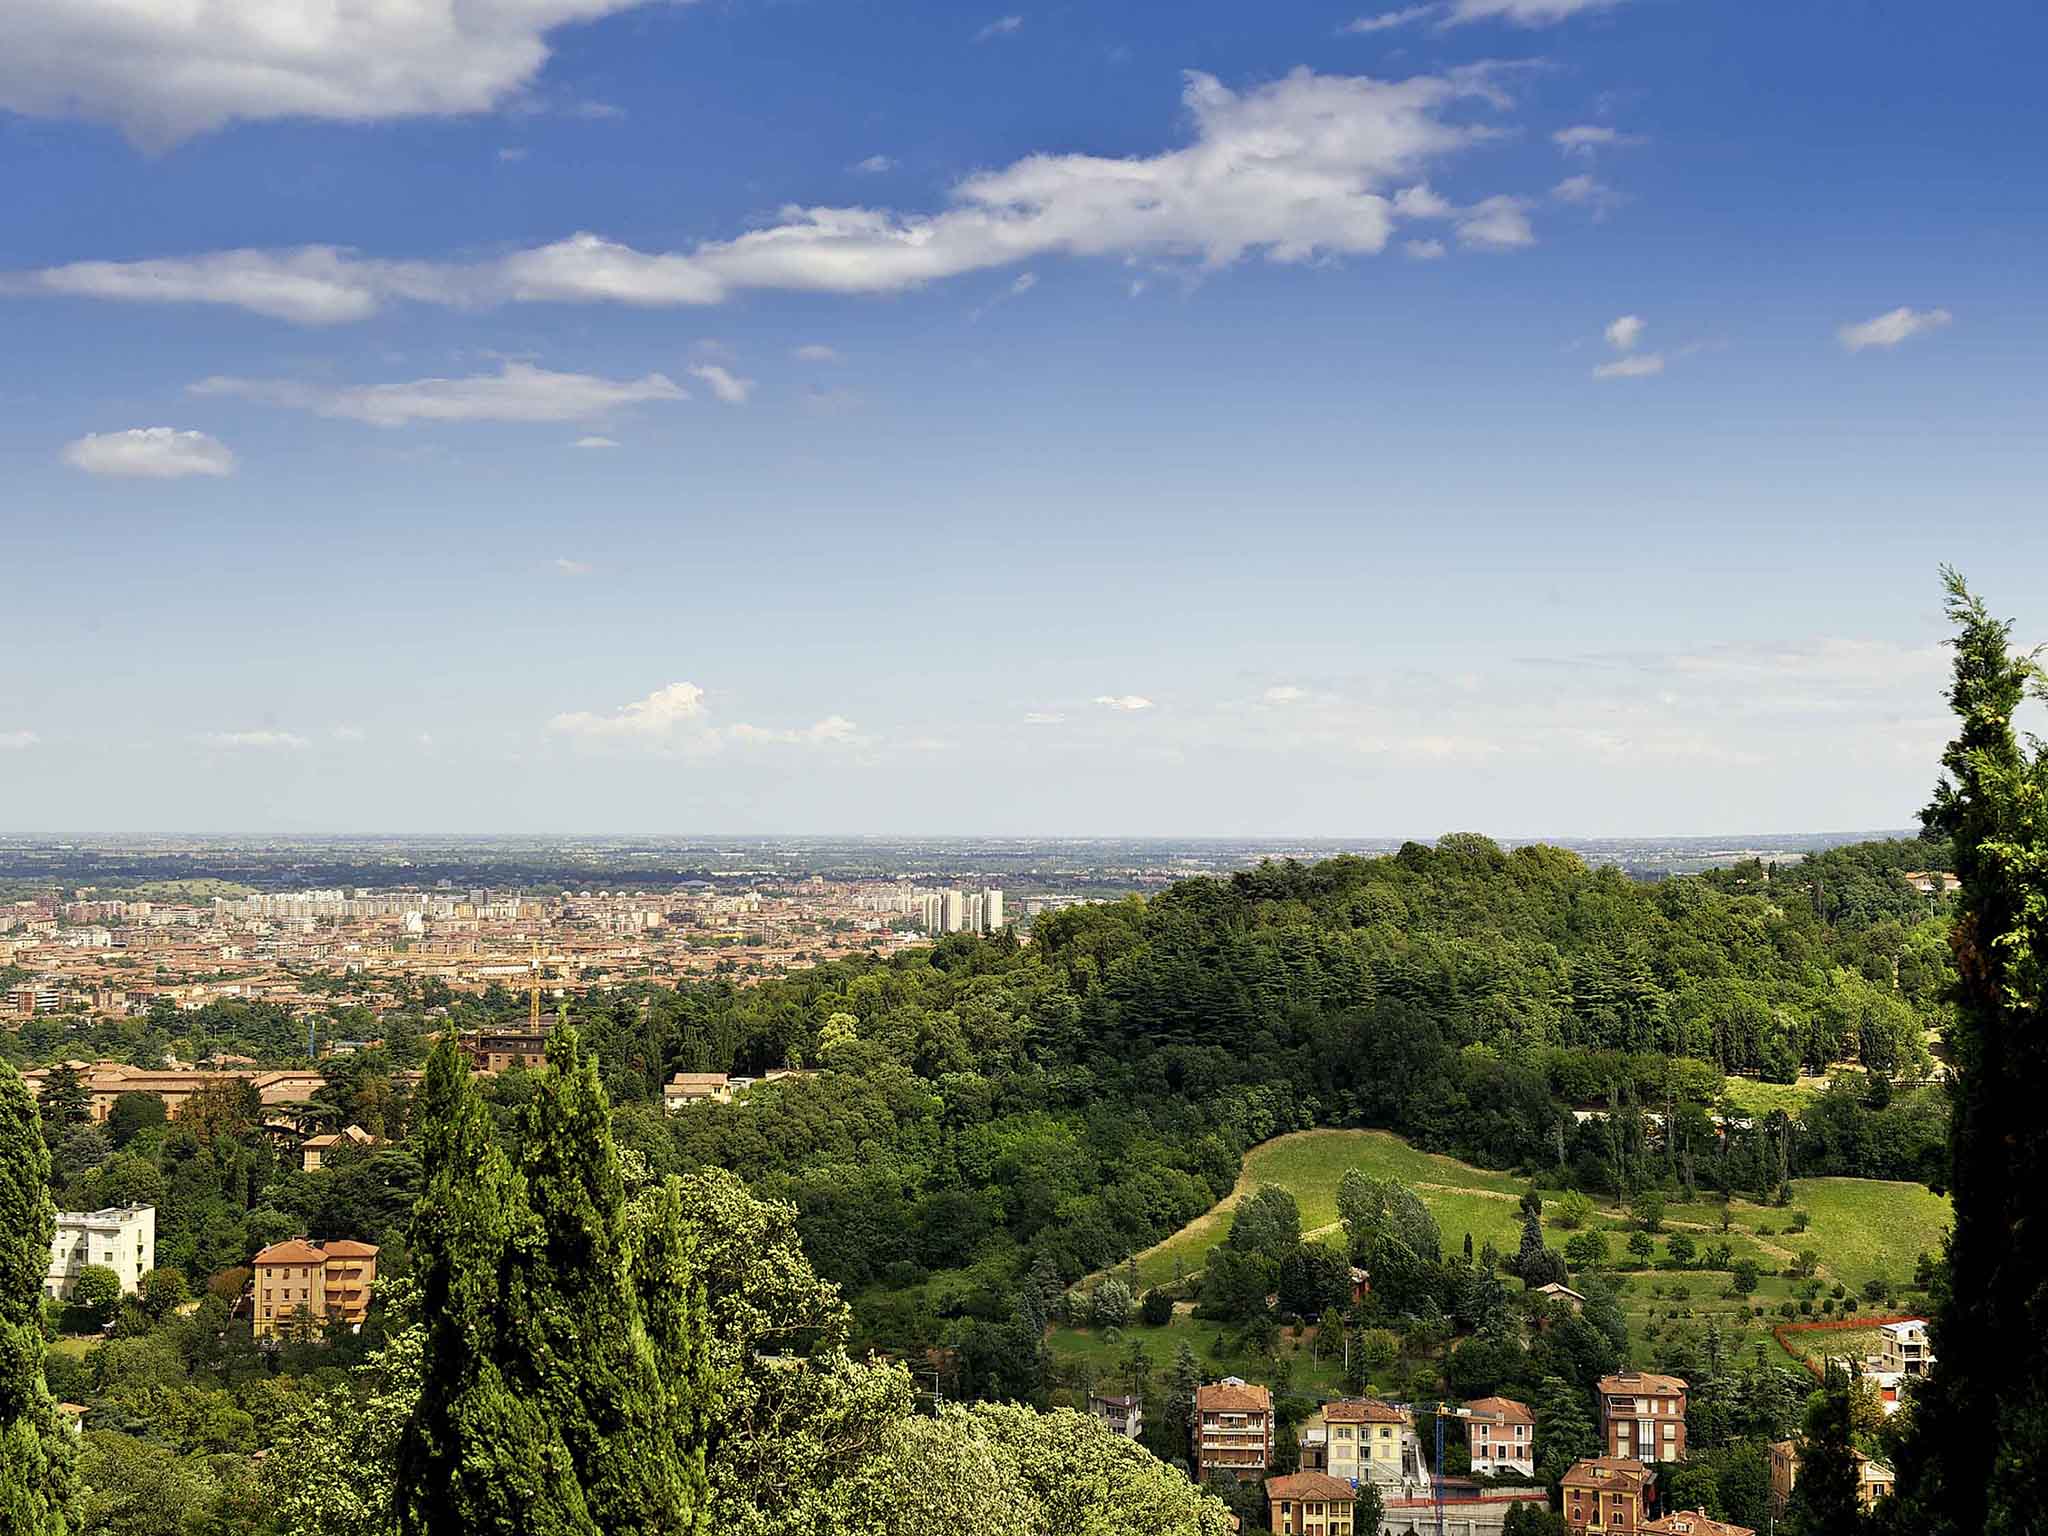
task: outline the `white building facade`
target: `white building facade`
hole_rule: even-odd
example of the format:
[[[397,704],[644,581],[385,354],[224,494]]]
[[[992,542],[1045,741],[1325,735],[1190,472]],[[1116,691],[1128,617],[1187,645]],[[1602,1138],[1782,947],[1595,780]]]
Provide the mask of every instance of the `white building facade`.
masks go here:
[[[116,1272],[124,1294],[138,1293],[142,1277],[154,1267],[155,1209],[149,1206],[111,1207],[86,1213],[59,1212],[44,1293],[58,1299],[68,1299],[79,1273],[89,1265],[103,1266]]]

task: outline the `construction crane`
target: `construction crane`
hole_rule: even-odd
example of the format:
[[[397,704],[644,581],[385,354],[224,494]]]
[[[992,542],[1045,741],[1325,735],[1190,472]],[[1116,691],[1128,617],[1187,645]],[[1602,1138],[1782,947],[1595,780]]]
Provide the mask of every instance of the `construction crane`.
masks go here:
[[[530,968],[531,974],[529,1020],[529,1031],[537,1035],[542,1031],[541,1016],[541,986],[542,956],[540,947],[536,940],[531,947]]]
[[[1444,1425],[1446,1418],[1470,1419],[1473,1415],[1471,1410],[1462,1406],[1451,1406],[1439,1403],[1434,1412],[1435,1432],[1435,1458],[1432,1468],[1432,1488],[1435,1520],[1436,1536],[1445,1536],[1445,1496],[1443,1472],[1444,1454]]]

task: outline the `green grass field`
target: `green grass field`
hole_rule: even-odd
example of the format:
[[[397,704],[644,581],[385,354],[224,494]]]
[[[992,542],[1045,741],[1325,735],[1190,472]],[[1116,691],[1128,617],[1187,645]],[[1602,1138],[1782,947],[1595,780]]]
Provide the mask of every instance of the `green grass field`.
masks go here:
[[[1780,1304],[1797,1296],[1799,1283],[1778,1273],[1808,1249],[1820,1255],[1819,1280],[1856,1290],[1877,1275],[1907,1286],[1920,1252],[1936,1253],[1952,1214],[1949,1200],[1918,1185],[1829,1177],[1795,1180],[1789,1208],[1730,1201],[1725,1232],[1719,1202],[1670,1203],[1655,1247],[1659,1263],[1666,1259],[1670,1235],[1683,1230],[1700,1249],[1725,1242],[1734,1258],[1754,1261],[1763,1274],[1751,1297],[1729,1298],[1727,1272],[1659,1269],[1626,1274],[1622,1299],[1639,1363],[1647,1363],[1655,1341],[1651,1329],[1700,1327],[1709,1316],[1719,1319],[1731,1351],[1766,1340]],[[1141,1289],[1170,1281],[1200,1272],[1209,1249],[1224,1239],[1236,1201],[1260,1185],[1278,1185],[1295,1195],[1305,1234],[1320,1234],[1341,1245],[1336,1190],[1349,1168],[1397,1178],[1415,1188],[1436,1216],[1446,1252],[1458,1252],[1468,1231],[1477,1248],[1490,1239],[1506,1254],[1519,1243],[1521,1179],[1418,1150],[1388,1131],[1317,1130],[1286,1135],[1251,1149],[1233,1195],[1138,1259]],[[1201,1358],[1253,1378],[1270,1379],[1271,1363],[1215,1355],[1220,1329],[1182,1314],[1164,1328],[1131,1327],[1109,1342],[1089,1330],[1056,1329],[1051,1337],[1056,1356],[1107,1375],[1131,1339],[1143,1339],[1161,1368],[1185,1338]],[[1589,1225],[1605,1234],[1612,1259],[1622,1262],[1634,1223],[1618,1205],[1599,1204]],[[1327,1360],[1313,1368],[1307,1351],[1289,1338],[1282,1351],[1294,1357],[1297,1382],[1333,1386],[1338,1372]],[[1545,1191],[1544,1235],[1559,1249],[1574,1235],[1556,1225],[1557,1192]],[[1798,1209],[1810,1217],[1805,1233],[1788,1231]]]
[[[1805,1079],[1793,1084],[1778,1084],[1732,1076],[1726,1079],[1725,1097],[1748,1115],[1760,1117],[1774,1110],[1795,1114],[1806,1107],[1825,1087],[1824,1079]]]

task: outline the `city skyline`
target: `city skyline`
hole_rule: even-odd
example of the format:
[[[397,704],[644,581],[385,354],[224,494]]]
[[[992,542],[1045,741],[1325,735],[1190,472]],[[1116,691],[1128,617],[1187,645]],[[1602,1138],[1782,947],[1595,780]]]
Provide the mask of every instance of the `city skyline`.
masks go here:
[[[2048,336],[2026,257],[2045,232],[2035,152],[2048,116],[2024,66],[2048,22],[2023,6],[1840,19],[1686,0],[1448,0],[1251,15],[1218,3],[1013,13],[555,1],[516,8],[411,0],[303,37],[251,0],[222,0],[206,35],[30,0],[0,61],[0,149],[17,215],[0,234],[0,305],[13,365],[0,435],[11,664],[0,671],[0,820],[7,830],[797,832],[1339,837],[1491,825],[1582,837],[1899,827],[1924,804],[1949,727],[1938,564],[1956,563],[2003,613],[2048,581],[2037,525],[2039,405],[2027,366]]]

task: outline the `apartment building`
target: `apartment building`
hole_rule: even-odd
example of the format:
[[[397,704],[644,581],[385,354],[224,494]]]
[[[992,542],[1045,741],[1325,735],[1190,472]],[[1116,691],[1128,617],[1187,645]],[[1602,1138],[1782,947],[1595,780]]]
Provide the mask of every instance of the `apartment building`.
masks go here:
[[[1928,1337],[1926,1319],[1912,1318],[1881,1325],[1877,1366],[1880,1373],[1895,1373],[1908,1378],[1924,1377],[1930,1371],[1935,1359]]]
[[[1629,1371],[1601,1378],[1598,1385],[1601,1445],[1607,1457],[1631,1458],[1644,1463],[1680,1461],[1684,1458],[1687,1383],[1683,1379],[1653,1373]]]
[[[489,1033],[466,1038],[461,1043],[474,1071],[481,1075],[496,1075],[516,1065],[534,1071],[545,1064],[546,1033],[518,1031]]]
[[[378,1247],[345,1239],[314,1244],[302,1239],[292,1239],[263,1249],[253,1258],[254,1336],[259,1339],[272,1338],[303,1328],[317,1329],[331,1322],[358,1329],[366,1317],[370,1290],[376,1279]]]
[[[1574,1465],[1561,1480],[1565,1525],[1572,1536],[1635,1536],[1643,1530],[1654,1493],[1655,1473],[1634,1459],[1607,1456],[1584,1459]]]
[[[1526,1476],[1534,1476],[1534,1420],[1530,1408],[1517,1401],[1496,1396],[1465,1403],[1472,1472],[1483,1474],[1514,1473]]]
[[[1444,1496],[1440,1502],[1428,1486],[1411,1495],[1384,1497],[1380,1532],[1359,1531],[1359,1536],[1502,1536],[1515,1509],[1524,1507],[1548,1511],[1548,1492],[1541,1488],[1478,1489],[1475,1485],[1451,1481],[1444,1484]]]
[[[1316,1472],[1300,1472],[1271,1478],[1264,1484],[1269,1507],[1269,1527],[1275,1536],[1354,1536],[1356,1494],[1351,1484],[1339,1478]]]
[[[1388,1489],[1427,1477],[1421,1465],[1410,1412],[1377,1399],[1361,1398],[1325,1402],[1300,1424],[1297,1434],[1304,1468],[1353,1482],[1371,1482]]]
[[[1802,1459],[1800,1442],[1794,1438],[1772,1443],[1769,1448],[1769,1471],[1772,1511],[1783,1515],[1799,1476]],[[1870,1458],[1862,1452],[1851,1450],[1857,1469],[1859,1505],[1867,1509],[1892,1492],[1895,1480],[1892,1468],[1886,1463]]]
[[[1237,1377],[1197,1388],[1192,1434],[1196,1481],[1205,1481],[1212,1472],[1229,1471],[1241,1477],[1263,1478],[1272,1460],[1273,1408],[1270,1390],[1266,1386],[1249,1384]]]
[[[1090,1414],[1114,1434],[1130,1440],[1138,1440],[1142,1434],[1144,1419],[1142,1399],[1131,1395],[1091,1395],[1088,1404]]]
[[[120,1279],[123,1294],[137,1293],[142,1277],[154,1267],[155,1207],[136,1206],[106,1208],[90,1212],[58,1212],[44,1294],[60,1299],[68,1299],[80,1271],[89,1265],[111,1268]]]
[[[302,1171],[311,1172],[320,1170],[336,1148],[345,1145],[366,1150],[384,1146],[385,1138],[366,1132],[360,1126],[351,1125],[338,1132],[309,1137],[301,1145]]]

